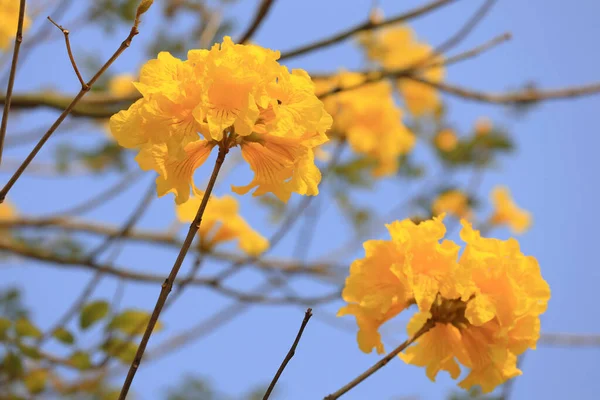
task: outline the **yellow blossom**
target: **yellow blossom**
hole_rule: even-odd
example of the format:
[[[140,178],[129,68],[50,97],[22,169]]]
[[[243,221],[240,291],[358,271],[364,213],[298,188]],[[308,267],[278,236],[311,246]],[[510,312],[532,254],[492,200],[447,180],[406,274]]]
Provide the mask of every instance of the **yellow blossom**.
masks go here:
[[[380,353],[384,351],[378,329],[382,324],[395,316],[410,304],[417,304],[418,310],[406,327],[410,338],[424,327],[430,327],[399,357],[408,363],[426,368],[426,374],[433,381],[441,370],[448,372],[453,379],[457,379],[461,372],[460,364],[469,369],[469,374],[458,384],[466,390],[478,384],[486,394],[510,378],[522,374],[516,364],[518,356],[529,348],[535,349],[540,329],[539,317],[546,309],[551,291],[542,277],[535,257],[523,255],[516,240],[510,239],[506,241],[484,238],[464,219],[460,238],[467,244],[458,260],[459,246],[448,240],[440,242],[446,232],[440,217],[415,225],[408,220],[389,225],[392,241],[370,241],[365,243],[366,257],[353,263],[343,293],[344,300],[350,303],[341,309],[339,315],[354,314],[359,327],[358,342],[360,349],[368,353],[374,348]]]
[[[493,190],[491,195],[495,210],[491,217],[490,222],[495,225],[508,225],[515,234],[524,233],[531,225],[531,214],[527,211],[520,208],[515,204],[511,197],[509,189],[505,187],[496,187]]]
[[[481,117],[476,120],[474,128],[476,136],[484,136],[488,134],[492,131],[493,126],[492,122],[489,118],[485,117]]]
[[[434,201],[432,207],[433,215],[436,216],[445,213],[452,215],[458,218],[470,219],[471,213],[468,196],[459,190],[449,190],[439,195]]]
[[[369,58],[380,63],[385,68],[391,70],[400,70],[420,65],[437,64],[432,67],[426,67],[418,75],[434,83],[444,80],[445,68],[440,63],[441,57],[433,54],[433,49],[428,45],[417,40],[412,29],[407,26],[399,26],[386,29],[362,40]],[[439,94],[437,90],[427,85],[408,79],[398,79],[397,84],[408,109],[413,116],[418,117],[434,113],[441,105]]]
[[[209,249],[222,242],[237,240],[239,248],[250,255],[258,255],[266,250],[269,246],[268,240],[252,229],[244,219],[239,214],[239,206],[237,201],[233,197],[229,196],[217,197],[213,195],[210,198],[202,218],[202,222],[199,229],[199,234],[202,246]],[[201,192],[198,196],[193,197],[185,203],[177,206],[176,210],[178,219],[183,222],[190,222],[194,220],[202,198]]]
[[[5,200],[3,203],[0,203],[0,220],[5,220],[3,221],[14,219],[17,215],[16,208],[12,204]]]
[[[436,147],[445,152],[449,152],[455,149],[458,143],[458,139],[456,133],[451,129],[447,128],[440,131],[436,136],[434,140]]]
[[[223,43],[214,45],[210,50],[189,50],[187,60],[182,61],[164,51],[141,67],[140,81],[133,83],[143,97],[129,108],[113,116],[110,123],[113,136],[123,147],[140,149],[137,160],[142,168],[156,171],[159,197],[169,192],[175,193],[177,205],[186,202],[190,195],[190,188],[195,189],[193,178],[194,172],[207,158],[214,147],[240,147],[243,156],[254,173],[254,178],[248,185],[232,187],[236,193],[243,194],[254,189],[255,197],[271,191],[285,203],[293,192],[305,195],[317,195],[321,175],[314,163],[314,148],[328,141],[325,131],[332,125],[332,119],[314,93],[314,84],[304,70],[290,70],[278,64],[279,53],[253,45],[236,45],[226,36]]]
[[[132,95],[137,94],[137,90],[133,84],[133,82],[136,78],[131,74],[121,74],[115,76],[111,78],[108,84],[108,89],[111,94],[116,96],[123,97]]]
[[[345,137],[354,151],[366,155],[375,160],[377,164],[372,173],[376,176],[392,175],[399,169],[398,160],[400,155],[408,153],[414,147],[415,137],[402,123],[402,111],[394,104],[392,89],[387,82],[382,81],[374,83],[366,84],[350,90],[345,90],[337,94],[329,96],[324,100],[326,110],[335,117],[332,129],[333,134]],[[342,72],[330,79],[317,82],[317,93],[322,93],[337,87],[342,88],[360,85],[366,78],[360,73]]]
[[[0,51],[7,50],[10,45],[14,42],[16,35],[18,23],[20,2],[13,0],[0,0]],[[23,25],[23,33],[27,30],[31,22],[29,17],[25,14]]]

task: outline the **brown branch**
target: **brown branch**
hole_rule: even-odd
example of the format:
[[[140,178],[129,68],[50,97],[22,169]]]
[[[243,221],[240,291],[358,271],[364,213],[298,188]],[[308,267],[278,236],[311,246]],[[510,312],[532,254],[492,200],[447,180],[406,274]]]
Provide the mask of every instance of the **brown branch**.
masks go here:
[[[136,224],[145,213],[155,197],[155,191],[156,193],[154,178],[150,184],[145,194],[138,205],[119,231],[112,235],[107,236],[103,242],[94,249],[90,251],[86,258],[90,260],[93,260],[111,245],[111,243],[125,236]]]
[[[250,40],[254,34],[258,29],[264,21],[265,18],[271,9],[271,8],[275,2],[274,0],[262,0],[258,8],[250,25],[244,33],[243,33],[237,43],[243,44]]]
[[[308,44],[281,54],[280,60],[295,57],[315,50],[324,48],[338,43],[359,33],[367,30],[371,30],[385,26],[403,22],[423,15],[443,6],[450,4],[458,0],[437,0],[407,12],[396,16],[378,23],[371,21],[370,19],[365,22],[338,33],[331,37]]]
[[[557,333],[542,333],[538,341],[538,344],[544,346],[553,346],[576,347],[600,347],[600,334],[579,334]]]
[[[8,116],[11,105],[12,94],[16,73],[20,48],[23,38],[23,26],[25,14],[26,0],[20,0],[18,22],[14,48],[6,94],[6,98],[3,111],[2,120],[0,124],[0,163],[1,165],[5,138],[8,121]]]
[[[204,194],[196,216],[190,225],[188,232],[182,247],[169,275],[163,284],[155,306],[143,336],[129,370],[119,396],[119,400],[125,400],[126,397],[140,364],[148,342],[164,305],[171,290],[180,268],[184,260],[189,248],[199,229],[205,209],[214,186],[220,169],[229,150],[229,144],[227,139],[219,144],[219,151],[211,177]]]
[[[80,72],[77,66],[71,47],[69,37],[69,30],[64,28],[53,20],[49,15],[47,19],[63,33],[65,41],[67,51],[69,59],[80,83],[82,87],[82,91],[84,89],[86,90],[87,85]]]
[[[431,329],[435,324],[429,319],[420,330],[411,338],[407,340],[371,367],[337,391],[325,397],[324,400],[333,400],[337,399],[355,387],[383,367],[390,361],[414,342],[422,335]]]
[[[299,330],[295,339],[290,349],[286,355],[284,359],[270,384],[262,400],[267,400],[272,392],[275,386],[283,371],[289,362],[293,357],[295,353],[296,348],[300,340],[304,330],[309,321],[312,316],[312,309],[308,308],[305,313],[305,315]]]
[[[484,43],[469,50],[447,58],[444,60],[434,63],[426,65],[426,68],[430,68],[440,66],[449,66],[465,60],[473,58],[503,43],[512,39],[511,33],[507,32],[506,33],[499,35]]]
[[[138,7],[138,13],[127,37],[115,52],[109,59],[83,87],[40,140],[34,148],[15,172],[0,192],[0,204],[4,201],[8,193],[44,145],[80,100],[89,92],[91,88],[100,77],[127,48],[130,47],[133,38],[139,33],[138,26],[140,22],[139,18],[141,14]],[[141,4],[145,4],[145,0],[142,0]]]
[[[490,93],[473,90],[447,83],[441,82],[434,82],[418,76],[410,75],[407,78],[435,88],[446,93],[468,100],[495,104],[518,105],[523,105],[535,103],[541,101],[558,100],[600,94],[600,82],[579,86],[548,90],[539,90],[535,88],[528,88],[520,91],[505,93]]]
[[[95,234],[112,236],[118,234],[118,228],[110,226],[100,225],[94,223],[81,221],[74,221],[63,218],[53,218],[49,219],[21,219],[0,221],[0,228],[31,228],[60,229],[72,232],[83,232]],[[330,264],[322,264],[304,265],[289,260],[270,258],[263,258],[251,261],[260,268],[277,269],[285,273],[300,274],[307,274],[323,276],[328,276],[330,271],[342,268],[342,266]],[[132,230],[123,236],[123,239],[139,242],[147,242],[161,244],[167,246],[181,248],[182,242],[172,235],[139,230]],[[241,264],[248,261],[248,257],[233,254],[215,250],[211,250],[203,254],[212,258],[228,261],[237,264]]]

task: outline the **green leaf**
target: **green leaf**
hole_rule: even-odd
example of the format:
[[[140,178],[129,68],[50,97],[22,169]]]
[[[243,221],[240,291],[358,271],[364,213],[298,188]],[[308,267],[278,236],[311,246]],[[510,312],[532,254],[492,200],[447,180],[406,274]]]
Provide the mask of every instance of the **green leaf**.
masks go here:
[[[91,367],[91,363],[90,356],[88,353],[81,351],[75,351],[69,358],[69,362],[75,367],[81,370],[85,370]]]
[[[73,344],[75,340],[73,335],[66,329],[61,327],[55,330],[52,335],[55,338],[61,342],[65,344]]]
[[[125,364],[130,364],[133,360],[135,356],[137,350],[137,346],[132,342],[126,342],[121,339],[113,337],[107,340],[101,347],[104,352],[109,355],[118,359]]]
[[[108,329],[113,330],[117,330],[128,335],[138,335],[143,334],[150,318],[150,314],[145,311],[129,309],[131,310],[126,310],[114,317],[108,326]],[[158,320],[153,331],[159,331],[162,327],[162,325]]]
[[[109,310],[109,306],[108,302],[104,301],[96,301],[85,305],[81,311],[79,323],[82,329],[86,329],[90,327],[95,323],[102,319],[107,315]]]
[[[38,370],[34,370],[30,372],[24,377],[23,381],[27,389],[30,393],[34,394],[42,392],[45,388],[48,375],[48,370],[39,369]]]
[[[9,319],[4,318],[0,318],[0,341],[5,340],[7,337],[8,331],[12,323]]]
[[[23,372],[23,367],[21,357],[16,354],[11,352],[7,352],[3,361],[2,362],[2,369],[6,374],[9,378],[13,378],[21,376]]]
[[[25,318],[19,318],[15,323],[15,329],[18,336],[25,337],[30,337],[39,338],[42,336],[42,332],[27,319]]]
[[[23,355],[24,355],[30,358],[37,360],[41,358],[41,355],[38,349],[35,347],[21,343],[17,343],[17,347],[19,348]]]

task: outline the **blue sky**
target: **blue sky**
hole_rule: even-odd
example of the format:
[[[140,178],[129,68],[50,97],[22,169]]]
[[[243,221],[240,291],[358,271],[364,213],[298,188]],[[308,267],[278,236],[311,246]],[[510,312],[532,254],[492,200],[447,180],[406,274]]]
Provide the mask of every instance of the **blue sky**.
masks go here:
[[[543,104],[518,119],[500,107],[448,98],[451,123],[466,131],[478,116],[487,115],[511,131],[519,150],[486,175],[479,192],[485,197],[495,184],[509,185],[517,202],[534,214],[533,228],[519,239],[524,253],[536,256],[552,289],[552,299],[542,321],[543,332],[600,333],[595,294],[600,274],[596,253],[599,156],[598,117],[599,96]],[[600,56],[597,50],[599,4],[591,0],[568,3],[557,0],[503,0],[457,51],[468,49],[508,30],[514,40],[476,59],[454,66],[447,71],[447,81],[488,91],[503,91],[532,80],[544,88],[583,84],[599,80]],[[202,340],[155,363],[143,364],[132,387],[142,400],[157,398],[157,393],[187,374],[206,376],[220,389],[233,395],[270,380],[295,335],[303,315],[301,307],[258,306]],[[280,380],[281,398],[296,400],[320,398],[342,385],[379,359],[375,354],[365,355],[357,349],[354,330],[343,332],[313,318],[294,357]],[[363,21],[372,1],[279,1],[254,39],[259,45],[285,51]],[[523,374],[515,383],[513,399],[550,398],[591,398],[600,391],[600,382],[588,372],[597,370],[600,349],[539,348],[527,355]],[[43,265],[13,261],[2,273],[2,285],[14,283],[25,289],[26,301],[40,325],[48,327],[91,277],[90,272],[53,269]],[[112,174],[95,177],[78,177],[67,180],[26,177],[15,186],[10,197],[24,214],[42,215],[81,201],[120,178]],[[442,374],[435,384],[426,379],[425,371],[396,360],[343,398],[352,399],[390,399],[414,395],[424,399],[442,399],[456,384]],[[21,69],[16,91],[55,87],[66,93],[75,93],[78,87],[60,40],[36,50]],[[153,337],[151,345],[225,307],[229,301],[207,289],[189,290],[163,318],[168,330]],[[435,45],[460,28],[481,1],[462,1],[411,23],[420,38]],[[350,41],[289,62],[288,66],[320,71],[362,67],[363,61],[354,43]],[[118,264],[141,270],[167,274],[175,257],[172,252],[133,245],[118,258]],[[339,229],[348,230],[340,215],[330,207],[321,220],[309,256],[317,258],[344,241]],[[86,216],[107,223],[117,223],[126,217],[152,179],[149,175],[113,202]],[[85,29],[71,34],[73,49],[107,55],[120,43],[121,36],[106,38],[99,30]],[[173,201],[169,196],[156,201],[139,225],[148,228],[166,228],[173,220]],[[128,284],[123,306],[150,308],[158,294],[158,286]],[[376,196],[368,196],[378,211],[392,208],[391,198],[415,190],[382,185]],[[252,200],[242,199],[242,213],[256,229],[267,235],[277,227],[264,223],[264,213],[252,206]],[[144,61],[135,44],[115,63],[113,72],[133,72]],[[55,112],[37,112],[34,119],[12,118],[10,127],[16,131],[46,126]],[[257,2],[241,1],[229,10],[240,28],[246,26]],[[394,1],[380,1],[387,17],[423,3],[415,0]],[[56,144],[70,140],[85,144],[91,141],[71,136],[53,139],[38,159],[51,161]],[[238,170],[216,189],[219,195],[227,193],[229,183],[246,182],[248,171]],[[391,344],[404,340],[403,317],[386,330]],[[106,277],[93,298],[109,298],[115,290],[116,282]],[[232,282],[239,287],[250,288],[260,280],[249,271]],[[139,41],[150,35],[158,10],[153,9],[142,26]],[[273,252],[282,257],[292,254],[295,232]],[[296,287],[307,295],[314,294],[314,286],[302,281]],[[20,160],[28,147],[8,152],[7,159]],[[338,303],[314,310],[330,316],[339,307]],[[196,176],[202,183],[209,172],[205,167]],[[494,231],[497,237],[507,237],[510,232]],[[2,179],[10,177],[3,166]],[[206,275],[218,265],[208,265]],[[359,246],[354,256],[362,256]]]

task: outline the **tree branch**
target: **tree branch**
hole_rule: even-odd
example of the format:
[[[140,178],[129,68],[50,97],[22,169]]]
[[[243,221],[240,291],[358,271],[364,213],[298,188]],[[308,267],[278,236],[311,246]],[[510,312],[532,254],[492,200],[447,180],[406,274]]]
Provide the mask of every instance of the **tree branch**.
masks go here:
[[[262,400],[267,400],[270,396],[278,380],[289,362],[293,357],[295,353],[296,348],[300,340],[304,330],[309,321],[312,316],[312,309],[308,308],[305,313],[305,315],[299,330],[295,339],[290,349],[286,355],[284,359],[270,384]]]
[[[351,37],[356,34],[366,30],[371,30],[385,26],[403,22],[423,15],[443,6],[450,4],[458,0],[437,0],[402,14],[396,16],[378,23],[373,22],[370,19],[365,22],[338,33],[329,38],[317,41],[313,43],[302,46],[296,49],[281,53],[280,60],[295,57],[319,49],[331,46]]]
[[[11,105],[12,94],[16,73],[20,48],[23,38],[23,27],[25,14],[26,0],[20,0],[18,22],[14,48],[6,94],[6,98],[3,111],[2,120],[0,124],[0,163],[1,165],[8,120],[8,116]]]
[[[258,8],[250,25],[247,29],[241,36],[237,43],[243,44],[250,40],[254,34],[258,29],[261,25],[275,2],[274,0],[262,0]]]
[[[85,89],[87,85],[80,72],[77,66],[71,47],[69,37],[69,30],[64,28],[53,20],[49,15],[47,19],[54,25],[63,33],[65,40],[66,47],[69,59],[80,83],[83,89]]]

